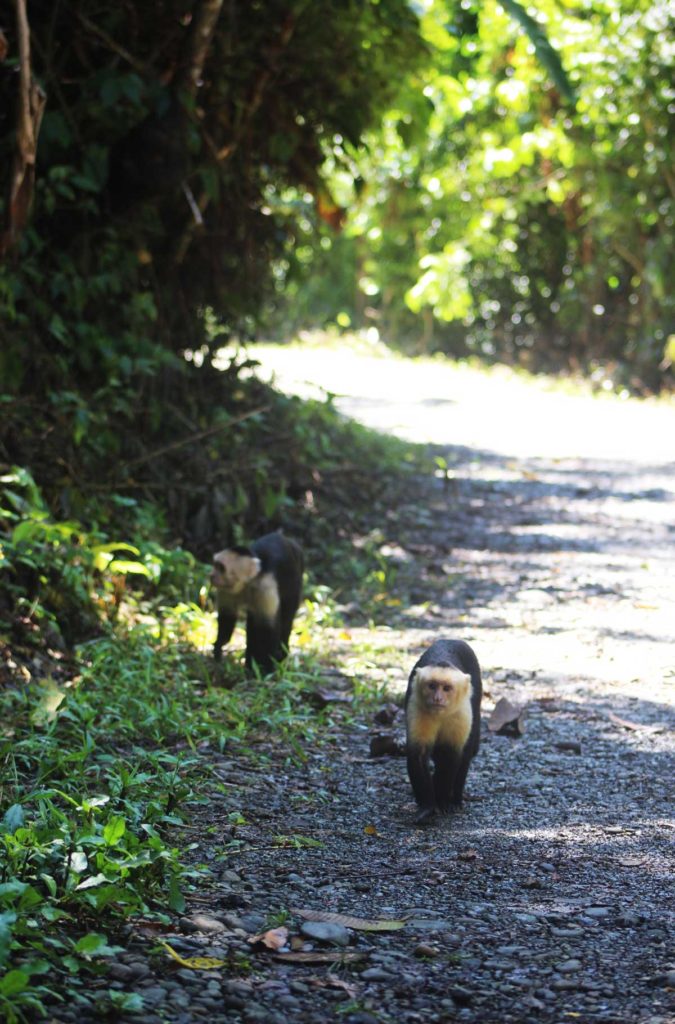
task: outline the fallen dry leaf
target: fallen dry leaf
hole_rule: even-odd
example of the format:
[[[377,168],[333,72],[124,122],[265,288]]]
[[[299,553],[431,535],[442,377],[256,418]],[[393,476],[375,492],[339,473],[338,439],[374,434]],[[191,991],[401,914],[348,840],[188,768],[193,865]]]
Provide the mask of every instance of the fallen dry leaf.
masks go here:
[[[275,951],[280,949],[287,944],[288,938],[288,929],[282,926],[248,938],[248,942],[253,946],[262,947]]]
[[[225,965],[228,961],[210,957],[196,957],[184,958],[177,953],[168,943],[160,940],[160,945],[168,952],[170,956],[184,968],[196,970],[210,970],[218,968]]]
[[[355,998],[358,993],[358,986],[343,980],[331,972],[327,972],[326,976],[322,978],[315,976],[304,979],[307,984],[316,989],[329,988],[336,988],[345,991],[351,998]]]
[[[356,930],[378,932],[399,930],[405,926],[405,921],[393,919],[366,919],[329,912],[292,908],[292,913],[309,921],[318,921],[338,924]]]
[[[522,706],[516,705],[502,696],[495,706],[488,720],[488,729],[492,732],[506,735],[521,736],[525,730],[524,718],[525,710]]]
[[[283,962],[303,964],[304,963],[341,963],[356,962],[365,959],[367,955],[365,952],[360,953],[352,952],[340,952],[336,950],[332,952],[324,951],[300,952],[278,952],[274,954],[274,958],[279,961]]]
[[[181,926],[186,930],[203,932],[209,934],[217,934],[225,931],[226,927],[222,922],[208,914],[196,912],[181,919]]]
[[[607,717],[615,724],[622,728],[632,731],[640,730],[643,726],[624,719],[623,719],[611,712],[608,712]]]

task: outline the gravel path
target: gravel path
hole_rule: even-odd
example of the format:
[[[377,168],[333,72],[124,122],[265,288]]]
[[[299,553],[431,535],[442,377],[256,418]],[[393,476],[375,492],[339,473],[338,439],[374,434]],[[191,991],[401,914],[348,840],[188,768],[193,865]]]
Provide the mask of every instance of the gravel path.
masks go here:
[[[150,955],[156,938],[136,928],[113,971],[115,988],[144,998],[137,1022],[197,1022],[431,1022],[661,1024],[675,1021],[673,858],[675,542],[675,414],[672,408],[550,394],[503,374],[483,379],[467,370],[419,373],[416,402],[395,398],[411,371],[386,365],[378,375],[357,361],[344,371],[353,384],[344,409],[414,440],[435,443],[448,472],[421,481],[383,526],[383,554],[397,567],[396,590],[407,598],[390,625],[374,630],[371,675],[400,693],[408,670],[424,646],[439,634],[471,641],[483,666],[486,686],[481,750],[469,774],[465,809],[424,829],[412,828],[413,806],[403,758],[368,756],[372,735],[402,732],[402,712],[387,702],[366,722],[338,708],[333,741],[295,767],[277,746],[263,768],[214,754],[221,787],[194,821],[195,860],[209,865],[213,881],[199,893],[170,942],[181,957],[209,956],[227,962],[208,972]],[[495,735],[486,728],[490,710],[503,695],[526,708],[525,733],[518,738]],[[397,930],[370,931],[349,922],[325,922],[312,930],[298,909],[404,922]],[[316,958],[302,963],[249,940],[272,926],[286,927],[282,948]],[[327,679],[334,689],[349,685],[349,638],[335,635],[338,671]],[[337,370],[324,367],[335,391]]]

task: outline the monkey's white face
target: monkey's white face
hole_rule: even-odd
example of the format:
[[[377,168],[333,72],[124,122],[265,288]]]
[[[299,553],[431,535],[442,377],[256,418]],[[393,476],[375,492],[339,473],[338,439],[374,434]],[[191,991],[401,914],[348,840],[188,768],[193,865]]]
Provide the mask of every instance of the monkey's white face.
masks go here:
[[[212,584],[218,589],[232,595],[238,595],[260,572],[260,561],[257,557],[241,554],[226,548],[214,556],[211,577]]]
[[[471,678],[457,669],[430,665],[421,668],[416,671],[414,680],[415,694],[424,708],[430,711],[452,711],[459,707],[470,695]]]

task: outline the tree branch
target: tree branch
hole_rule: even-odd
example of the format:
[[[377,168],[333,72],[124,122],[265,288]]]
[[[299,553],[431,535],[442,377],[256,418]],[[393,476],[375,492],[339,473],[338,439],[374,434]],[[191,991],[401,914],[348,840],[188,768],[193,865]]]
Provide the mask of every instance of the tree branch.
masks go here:
[[[19,81],[17,103],[15,152],[10,180],[4,232],[0,238],[0,256],[6,255],[17,242],[27,222],[33,197],[38,133],[46,102],[46,95],[33,78],[31,68],[30,43],[30,31],[26,9],[26,0],[15,0],[19,59]]]
[[[218,19],[222,10],[223,0],[201,0],[193,14],[189,35],[186,44],[186,50],[183,70],[176,83],[179,89],[183,91],[187,96],[194,97],[201,83],[204,68]]]

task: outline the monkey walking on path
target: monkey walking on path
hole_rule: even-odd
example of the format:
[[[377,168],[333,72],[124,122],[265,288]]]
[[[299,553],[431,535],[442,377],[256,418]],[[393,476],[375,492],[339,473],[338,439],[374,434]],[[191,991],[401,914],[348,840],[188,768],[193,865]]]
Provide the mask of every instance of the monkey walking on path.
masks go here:
[[[412,669],[405,698],[408,772],[416,801],[420,809],[415,819],[415,824],[425,824],[439,812],[447,812],[452,808],[461,806],[465,782],[470,762],[479,749],[482,684],[479,664],[473,649],[465,641],[438,639],[426,650]],[[430,760],[434,766],[433,776],[430,767]]]
[[[214,650],[214,658],[220,661],[223,646],[230,640],[240,611],[246,611],[246,646],[245,665],[248,672],[253,671],[255,664],[262,675],[273,672],[276,665],[286,657],[291,629],[301,598],[304,563],[303,552],[296,542],[277,532],[262,536],[249,547],[233,546],[214,555],[211,580],[216,590],[218,629]]]

